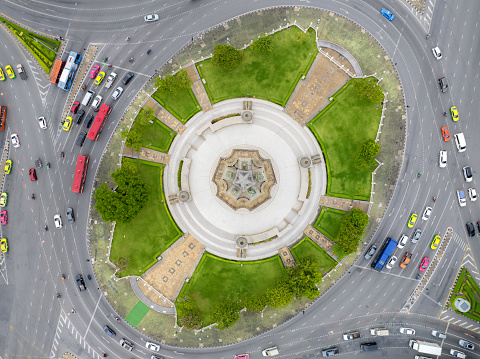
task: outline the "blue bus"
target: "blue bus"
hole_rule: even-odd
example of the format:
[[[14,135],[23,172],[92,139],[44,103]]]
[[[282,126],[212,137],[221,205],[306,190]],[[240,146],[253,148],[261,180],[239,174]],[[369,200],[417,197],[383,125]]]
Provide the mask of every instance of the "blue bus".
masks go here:
[[[72,51],[71,51],[65,64],[64,68],[62,72],[57,86],[67,91],[69,90],[72,84],[75,73],[81,61],[82,56]]]
[[[395,249],[398,243],[397,241],[391,238],[387,238],[386,240],[380,249],[375,259],[371,264],[372,268],[380,272],[381,272],[384,266],[385,265]]]

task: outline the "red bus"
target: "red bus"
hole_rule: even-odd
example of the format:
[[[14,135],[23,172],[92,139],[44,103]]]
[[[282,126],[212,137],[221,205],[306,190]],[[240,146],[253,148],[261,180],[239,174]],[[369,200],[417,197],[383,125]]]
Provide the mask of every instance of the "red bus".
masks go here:
[[[50,74],[49,81],[53,83],[58,84],[60,76],[65,65],[65,62],[60,60],[56,60],[51,70]]]
[[[110,114],[112,110],[112,108],[105,104],[102,104],[96,117],[91,127],[87,137],[92,140],[95,141],[97,140],[105,125]]]
[[[77,161],[74,177],[72,189],[72,192],[78,193],[82,193],[83,191],[87,173],[89,160],[89,156],[87,156],[79,155]]]

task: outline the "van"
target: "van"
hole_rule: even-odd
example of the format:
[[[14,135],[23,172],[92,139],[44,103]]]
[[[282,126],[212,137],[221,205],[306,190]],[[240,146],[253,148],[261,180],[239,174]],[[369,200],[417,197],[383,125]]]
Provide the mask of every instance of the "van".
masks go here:
[[[361,344],[361,349],[364,351],[374,351],[378,350],[378,347],[376,342],[368,342],[370,343],[365,343]]]
[[[92,107],[95,111],[99,111],[98,110],[103,99],[102,96],[98,95],[97,95],[92,103]]]
[[[459,152],[464,152],[466,149],[466,143],[465,138],[463,133],[459,133],[454,135],[456,145]]]
[[[84,97],[82,101],[82,105],[86,106],[90,106],[89,105],[91,101],[95,95],[95,92],[90,90],[88,90]]]
[[[374,329],[370,329],[370,331],[371,335],[376,336],[388,336],[389,334],[389,333],[388,329],[384,328],[372,328]],[[408,240],[408,237],[407,238]]]

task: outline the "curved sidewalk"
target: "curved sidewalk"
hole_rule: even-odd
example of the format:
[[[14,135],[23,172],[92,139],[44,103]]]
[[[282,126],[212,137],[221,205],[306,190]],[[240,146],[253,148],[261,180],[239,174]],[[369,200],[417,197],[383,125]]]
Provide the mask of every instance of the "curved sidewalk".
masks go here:
[[[364,76],[361,67],[355,57],[348,51],[344,48],[335,43],[323,40],[317,40],[317,47],[319,48],[319,52],[322,48],[329,48],[339,53],[348,60],[354,69],[357,77],[362,77]]]
[[[143,294],[138,286],[137,280],[138,282],[138,277],[133,277],[133,276],[129,278],[130,282],[130,284],[134,292],[138,299],[147,305],[152,309],[155,311],[160,312],[166,314],[175,314],[175,307],[164,307],[159,305],[155,303],[149,299]]]

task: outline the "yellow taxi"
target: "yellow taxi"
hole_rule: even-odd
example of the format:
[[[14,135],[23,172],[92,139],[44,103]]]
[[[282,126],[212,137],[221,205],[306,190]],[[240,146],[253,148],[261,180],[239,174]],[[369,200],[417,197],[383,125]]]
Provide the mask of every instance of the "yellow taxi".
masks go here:
[[[5,165],[4,172],[6,174],[10,174],[12,166],[12,162],[11,160],[7,160]]]
[[[7,197],[8,197],[7,193],[2,193],[0,196],[0,207],[5,207],[7,204]]]
[[[105,72],[101,71],[96,78],[94,83],[97,85],[100,85],[103,80],[105,76]]]
[[[454,106],[450,108],[450,112],[452,117],[452,120],[455,122],[459,120],[459,116],[457,108]]]
[[[412,213],[407,224],[408,229],[409,228],[413,228],[415,224],[418,217],[419,216],[415,213]]]
[[[435,235],[433,239],[431,245],[431,249],[435,250],[436,249],[437,249],[439,244],[441,240],[441,237],[439,235]]]
[[[6,238],[2,238],[0,242],[0,249],[1,253],[7,253],[8,251],[8,242]]]
[[[8,75],[11,79],[14,79],[16,76],[11,66],[9,65],[8,64],[5,68],[6,71]]]
[[[72,123],[73,122],[73,118],[69,116],[65,119],[63,126],[63,130],[65,131],[69,131]]]
[[[5,76],[3,71],[1,67],[0,68],[0,79],[1,81],[5,81]]]

